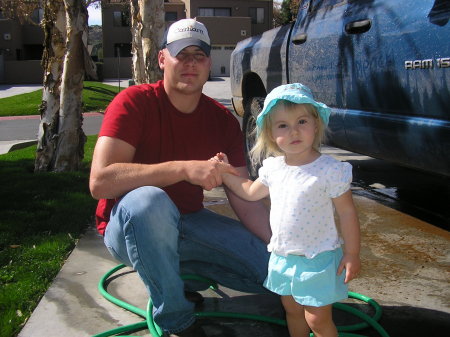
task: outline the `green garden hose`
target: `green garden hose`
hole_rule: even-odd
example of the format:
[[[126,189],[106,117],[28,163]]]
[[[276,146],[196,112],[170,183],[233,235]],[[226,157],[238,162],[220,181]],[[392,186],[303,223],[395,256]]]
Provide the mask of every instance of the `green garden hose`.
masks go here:
[[[106,283],[110,276],[126,266],[121,264],[108,271],[102,278],[98,284],[98,288],[103,297],[109,301],[141,317],[145,318],[145,321],[116,328],[93,336],[94,337],[107,337],[134,331],[138,331],[148,329],[153,337],[162,337],[162,331],[152,319],[153,305],[151,299],[148,302],[147,309],[143,310],[116,298],[109,294],[105,289]],[[343,303],[336,303],[332,306],[339,310],[347,312],[363,320],[363,322],[350,325],[342,326],[337,327],[340,336],[345,337],[364,337],[363,335],[355,334],[349,332],[360,330],[366,328],[371,327],[377,331],[381,337],[389,337],[388,334],[378,322],[381,316],[382,312],[381,306],[374,300],[364,295],[352,292],[348,292],[349,298],[360,300],[372,306],[375,311],[374,315],[371,317],[361,311]],[[251,314],[227,312],[198,312],[194,314],[198,317],[217,317],[224,318],[245,319],[259,321],[283,326],[287,325],[285,320],[273,318],[265,316]],[[183,280],[195,280],[203,282],[207,284],[213,289],[217,289],[218,285],[215,281],[196,275],[182,275]],[[120,335],[123,337],[133,337],[131,336]]]

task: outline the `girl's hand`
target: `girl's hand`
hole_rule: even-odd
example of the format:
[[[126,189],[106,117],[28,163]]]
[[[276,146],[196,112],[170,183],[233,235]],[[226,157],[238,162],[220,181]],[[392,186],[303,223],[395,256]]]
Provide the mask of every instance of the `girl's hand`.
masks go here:
[[[229,164],[228,158],[226,154],[221,152],[217,153],[215,157],[211,158],[211,160],[217,161]]]
[[[359,255],[353,254],[345,254],[344,252],[344,255],[342,259],[338,268],[337,273],[339,276],[343,271],[345,267],[346,273],[344,283],[349,283],[352,279],[356,278],[360,270],[361,266]]]
[[[218,163],[218,167],[221,175],[228,173],[237,176],[239,176],[239,174],[235,168],[231,165],[230,165],[227,157],[225,153],[219,152],[213,157],[209,159],[209,161]]]

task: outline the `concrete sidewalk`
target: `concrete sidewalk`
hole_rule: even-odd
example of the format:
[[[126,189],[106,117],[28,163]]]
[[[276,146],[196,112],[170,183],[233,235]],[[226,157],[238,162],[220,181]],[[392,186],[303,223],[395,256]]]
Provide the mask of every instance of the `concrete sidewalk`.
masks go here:
[[[3,154],[16,150],[24,148],[30,146],[34,144],[38,144],[36,140],[14,140],[10,141],[0,141],[0,155]]]
[[[42,85],[38,84],[0,84],[0,98],[3,98],[31,92],[38,90],[42,88]]]
[[[40,84],[0,84],[0,98],[3,98],[31,92],[41,89],[44,87]],[[128,83],[129,79],[105,79],[102,83],[116,86],[120,86],[124,88],[128,87]]]

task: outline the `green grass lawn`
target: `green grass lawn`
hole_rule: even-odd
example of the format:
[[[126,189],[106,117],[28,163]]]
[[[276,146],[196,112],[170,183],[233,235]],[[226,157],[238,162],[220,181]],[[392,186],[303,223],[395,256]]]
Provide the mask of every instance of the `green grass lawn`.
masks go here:
[[[34,173],[35,146],[0,155],[0,202],[1,206],[0,219],[0,337],[9,337],[16,336],[59,271],[83,231],[94,222],[94,213],[97,202],[91,197],[88,187],[89,168],[96,136],[90,136],[85,146],[85,157],[82,168],[79,172],[49,173]],[[38,109],[42,98],[42,89],[33,92],[0,99],[0,116],[39,115]],[[85,81],[83,92],[83,112],[104,111],[109,103],[119,91],[119,87],[107,85],[97,82]]]
[[[85,146],[85,157],[82,170],[75,172],[53,173],[33,173],[36,145],[27,148],[0,155],[0,202],[1,206],[0,219],[0,337],[11,337],[16,335],[30,315],[60,269],[68,255],[72,250],[81,233],[92,223],[96,205],[96,201],[91,197],[88,188],[89,169],[96,136],[90,136]]]
[[[0,117],[9,116],[39,115],[39,105],[41,104],[42,96],[42,88],[31,93],[27,93],[13,96],[0,99]],[[100,82],[89,81],[85,81],[82,94],[83,104],[83,112],[97,112],[104,111],[106,107],[109,103],[119,91],[119,87],[104,84]]]

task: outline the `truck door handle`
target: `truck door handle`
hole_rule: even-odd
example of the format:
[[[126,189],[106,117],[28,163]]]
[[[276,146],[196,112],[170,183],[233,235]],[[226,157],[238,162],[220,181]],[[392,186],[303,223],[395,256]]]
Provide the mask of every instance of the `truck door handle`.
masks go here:
[[[303,44],[307,39],[307,34],[305,33],[301,33],[296,35],[295,35],[292,40],[293,44],[298,45]]]
[[[367,32],[371,27],[371,21],[370,19],[366,19],[364,20],[354,21],[346,24],[345,27],[345,31],[349,34],[359,34]]]

